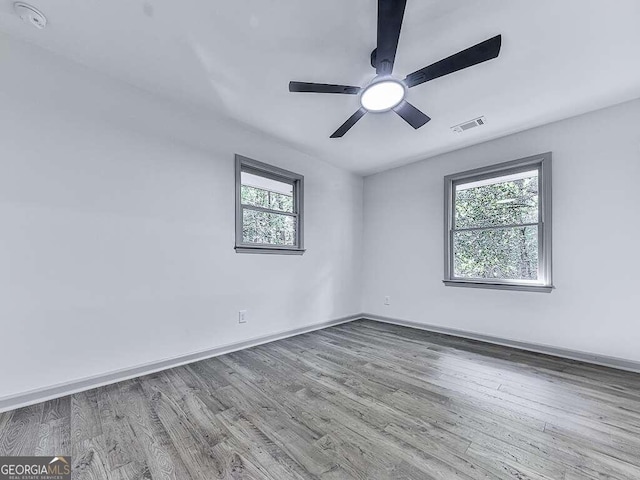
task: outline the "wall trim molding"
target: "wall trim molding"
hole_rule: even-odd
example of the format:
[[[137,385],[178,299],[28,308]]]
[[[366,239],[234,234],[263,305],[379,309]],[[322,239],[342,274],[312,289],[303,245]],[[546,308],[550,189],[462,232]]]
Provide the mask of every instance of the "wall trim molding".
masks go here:
[[[412,328],[490,343],[526,351],[548,355],[616,369],[640,373],[640,361],[631,360],[570,349],[548,345],[522,341],[478,333],[469,331],[439,326],[372,314],[363,313],[361,318],[369,320]]]
[[[0,413],[53,399],[134,378],[237,351],[310,332],[345,323],[362,318],[362,314],[356,314],[299,328],[279,332],[242,341],[164,359],[65,382],[6,396],[0,397]]]
[[[283,331],[246,340],[139,365],[53,385],[16,394],[0,397],[0,413],[103,386],[226,354],[283,339],[358,320],[368,320],[449,335],[519,349],[616,369],[640,373],[640,361],[636,361],[530,342],[526,342],[468,331],[372,314],[362,313],[343,317],[295,329]]]

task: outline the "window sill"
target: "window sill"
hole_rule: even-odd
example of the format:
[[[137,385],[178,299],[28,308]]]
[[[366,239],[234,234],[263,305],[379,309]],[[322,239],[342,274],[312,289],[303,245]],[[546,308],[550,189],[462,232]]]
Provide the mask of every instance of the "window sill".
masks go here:
[[[304,249],[292,248],[266,247],[262,246],[235,246],[236,253],[263,254],[269,254],[292,255],[303,255],[305,251]]]
[[[554,287],[545,285],[515,284],[487,282],[461,280],[443,280],[443,282],[446,286],[461,287],[496,289],[504,290],[525,291],[544,293],[549,293],[553,291]]]

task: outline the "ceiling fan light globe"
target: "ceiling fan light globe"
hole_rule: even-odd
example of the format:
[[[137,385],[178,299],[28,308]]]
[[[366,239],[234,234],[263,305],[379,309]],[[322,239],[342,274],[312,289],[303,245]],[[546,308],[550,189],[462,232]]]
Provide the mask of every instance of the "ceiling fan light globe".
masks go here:
[[[365,88],[360,97],[360,101],[363,108],[370,112],[384,112],[392,109],[401,103],[404,99],[406,92],[404,85],[400,82],[395,80],[383,80],[371,84]]]

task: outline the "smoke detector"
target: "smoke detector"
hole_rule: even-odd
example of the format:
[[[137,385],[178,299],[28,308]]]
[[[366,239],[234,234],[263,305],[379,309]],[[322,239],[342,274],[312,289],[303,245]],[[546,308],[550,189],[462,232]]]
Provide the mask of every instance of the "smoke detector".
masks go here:
[[[450,128],[456,133],[460,134],[470,129],[477,127],[482,126],[486,124],[486,118],[483,116],[463,123]]]
[[[39,10],[32,6],[25,3],[20,2],[16,2],[14,5],[14,9],[17,15],[23,20],[33,26],[39,29],[44,29],[47,24],[47,20],[45,16]]]

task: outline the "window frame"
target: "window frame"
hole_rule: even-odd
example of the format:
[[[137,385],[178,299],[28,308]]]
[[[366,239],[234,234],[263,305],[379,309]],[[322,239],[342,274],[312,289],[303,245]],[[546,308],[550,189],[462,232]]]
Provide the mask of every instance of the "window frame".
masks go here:
[[[237,154],[235,154],[235,199],[236,213],[235,252],[240,253],[253,253],[276,254],[301,255],[305,252],[304,245],[304,176],[299,174]],[[295,246],[283,245],[261,244],[243,242],[243,212],[245,208],[253,210],[294,217],[296,221],[296,233]],[[293,213],[273,210],[255,206],[243,205],[241,199],[241,175],[243,171],[293,185]]]
[[[542,292],[550,292],[554,289],[552,274],[552,152],[542,154],[449,175],[444,177],[444,251],[445,255],[443,283],[447,286],[467,287]],[[538,274],[539,280],[535,282],[523,280],[501,279],[466,278],[454,276],[454,249],[453,242],[455,230],[454,226],[455,218],[455,186],[462,183],[468,183],[527,171],[538,168],[539,196],[538,222],[534,224],[538,226]],[[492,226],[486,229],[497,229]]]

